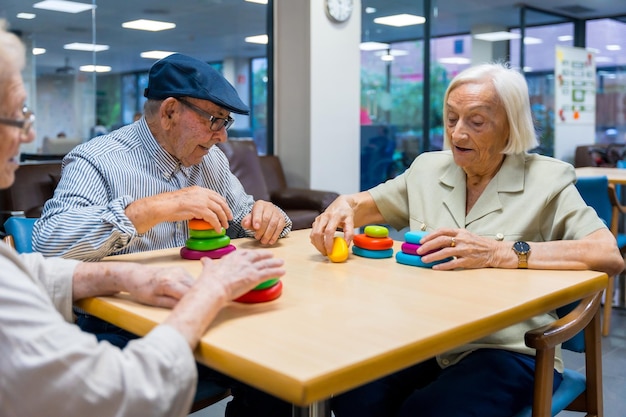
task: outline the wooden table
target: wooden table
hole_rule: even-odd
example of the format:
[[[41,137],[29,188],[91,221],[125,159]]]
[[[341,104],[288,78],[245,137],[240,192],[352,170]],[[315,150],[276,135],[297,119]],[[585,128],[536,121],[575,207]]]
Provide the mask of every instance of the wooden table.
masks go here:
[[[268,303],[252,305],[233,303],[222,310],[203,338],[196,352],[197,361],[294,404],[294,415],[329,415],[327,399],[332,396],[539,314],[556,308],[603,289],[607,283],[606,274],[590,271],[560,271],[487,269],[456,271],[436,271],[397,264],[394,258],[380,260],[361,258],[351,254],[347,262],[334,264],[319,254],[309,242],[309,230],[300,230],[279,241],[272,251],[286,261],[287,274],[283,278],[284,288],[281,298]],[[79,306],[91,313],[135,333],[144,334],[167,316],[169,310],[139,305],[120,296],[84,300]],[[201,262],[181,260],[177,248],[106,258],[113,260],[137,261],[154,265],[182,265],[197,275]],[[239,248],[256,248],[261,246],[251,238],[232,241]]]
[[[582,167],[578,168],[575,168],[576,176],[578,177],[601,176],[606,176],[610,183],[617,184],[626,184],[626,169],[621,168],[603,167]]]

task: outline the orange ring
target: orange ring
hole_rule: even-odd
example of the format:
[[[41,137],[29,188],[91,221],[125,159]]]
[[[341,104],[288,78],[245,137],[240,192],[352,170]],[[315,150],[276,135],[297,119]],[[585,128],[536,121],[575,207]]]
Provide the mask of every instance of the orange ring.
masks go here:
[[[364,234],[354,235],[353,239],[354,245],[355,245],[363,249],[374,250],[386,250],[392,248],[394,243],[392,238],[388,237],[380,238],[376,238],[370,237]]]
[[[196,230],[214,230],[213,226],[209,223],[201,219],[200,219],[195,218],[188,221],[188,225],[189,229]]]

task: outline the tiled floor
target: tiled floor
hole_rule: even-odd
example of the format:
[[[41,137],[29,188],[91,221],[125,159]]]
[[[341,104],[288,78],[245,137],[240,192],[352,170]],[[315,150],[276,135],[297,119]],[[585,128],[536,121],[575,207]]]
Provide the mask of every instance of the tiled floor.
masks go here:
[[[610,335],[602,339],[603,347],[603,371],[604,401],[604,416],[609,417],[626,417],[626,399],[624,395],[626,391],[626,309],[613,309]],[[225,408],[228,398],[221,402],[192,414],[193,417],[224,417]],[[584,359],[581,354],[565,351],[564,353],[566,365],[572,369],[584,370]],[[570,412],[559,413],[557,417],[581,417],[582,413]]]

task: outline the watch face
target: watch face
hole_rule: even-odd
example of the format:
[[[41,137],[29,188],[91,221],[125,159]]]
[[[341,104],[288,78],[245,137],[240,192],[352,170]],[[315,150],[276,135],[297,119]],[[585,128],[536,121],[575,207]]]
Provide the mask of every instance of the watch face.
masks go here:
[[[353,7],[353,0],[325,0],[327,15],[333,20],[339,22],[343,22],[349,19],[351,15]]]
[[[516,252],[523,254],[527,253],[530,251],[530,247],[528,243],[523,241],[519,241],[514,243],[513,248]]]

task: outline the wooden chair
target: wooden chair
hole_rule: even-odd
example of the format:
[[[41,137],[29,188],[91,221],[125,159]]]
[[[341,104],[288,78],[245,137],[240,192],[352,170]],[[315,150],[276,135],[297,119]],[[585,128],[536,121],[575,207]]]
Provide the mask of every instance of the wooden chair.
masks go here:
[[[620,204],[615,188],[608,180],[607,176],[595,176],[593,177],[582,177],[577,180],[576,186],[586,203],[595,209],[599,217],[604,221],[616,238],[618,246],[623,253],[626,252],[626,234],[619,233],[619,213],[626,213],[626,208]],[[603,336],[608,336],[610,329],[610,324],[615,284],[615,277],[609,277],[608,285],[605,293],[604,302],[602,332]]]
[[[525,333],[526,346],[536,349],[536,361],[533,405],[518,413],[513,417],[543,417],[554,416],[563,410],[585,412],[587,417],[603,417],[601,338],[600,333],[600,315],[599,310],[602,292],[598,292],[580,301],[557,311],[562,317],[553,323]],[[563,382],[552,395],[555,349],[560,343],[564,349],[585,353],[585,375],[570,369],[565,369]]]
[[[27,253],[32,252],[32,231],[36,218],[10,217],[4,224],[7,235],[3,238],[4,242],[10,245],[19,253]],[[230,390],[212,382],[206,382],[198,383],[196,392],[190,413],[193,413],[218,402],[231,395]]]

